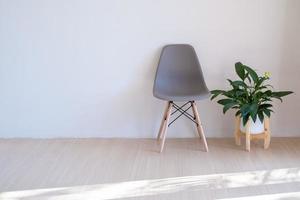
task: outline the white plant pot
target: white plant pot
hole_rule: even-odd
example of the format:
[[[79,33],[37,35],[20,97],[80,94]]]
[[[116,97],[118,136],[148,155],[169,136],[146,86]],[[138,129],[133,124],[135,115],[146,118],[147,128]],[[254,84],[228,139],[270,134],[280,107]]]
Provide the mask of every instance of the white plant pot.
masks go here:
[[[250,120],[250,133],[253,134],[259,134],[264,132],[264,123],[262,123],[258,118],[255,123],[251,118]],[[241,118],[240,129],[241,131],[245,133],[246,133],[246,128],[243,124],[243,122]]]

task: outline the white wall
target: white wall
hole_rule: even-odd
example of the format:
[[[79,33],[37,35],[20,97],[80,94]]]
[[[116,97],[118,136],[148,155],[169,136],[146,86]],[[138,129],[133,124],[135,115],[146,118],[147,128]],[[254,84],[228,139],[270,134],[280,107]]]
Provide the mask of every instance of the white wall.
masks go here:
[[[164,105],[162,101],[155,99],[152,95],[152,88],[155,71],[162,45],[172,43],[190,43],[196,48],[206,79],[209,89],[224,88],[226,78],[234,78],[234,62],[241,61],[256,68],[259,72],[272,71],[271,83],[278,89],[290,89],[298,94],[286,98],[284,104],[279,104],[272,118],[272,128],[274,136],[300,136],[299,105],[300,81],[298,77],[300,73],[300,0],[163,0],[159,1],[143,0],[25,0],[0,0],[0,137],[154,137],[158,129]],[[198,103],[207,137],[232,136],[233,126],[233,113],[223,116],[220,106],[207,100]],[[195,127],[188,120],[182,119],[169,130],[168,137],[193,137],[196,133]]]

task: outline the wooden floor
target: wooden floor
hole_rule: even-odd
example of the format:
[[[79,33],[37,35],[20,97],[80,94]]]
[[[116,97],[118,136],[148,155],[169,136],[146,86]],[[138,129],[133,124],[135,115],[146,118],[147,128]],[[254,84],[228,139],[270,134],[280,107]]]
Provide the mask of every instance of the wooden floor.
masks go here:
[[[163,200],[218,199],[222,200],[269,199],[300,199],[300,139],[293,138],[287,139],[279,138],[273,139],[269,150],[263,150],[261,142],[252,143],[250,154],[242,148],[235,146],[233,139],[208,139],[209,153],[203,152],[202,141],[196,139],[167,139],[164,153],[158,154],[159,147],[155,140],[149,139],[25,139],[0,139],[0,199],[18,200],[23,199],[62,199],[66,200],[81,199],[146,199]]]

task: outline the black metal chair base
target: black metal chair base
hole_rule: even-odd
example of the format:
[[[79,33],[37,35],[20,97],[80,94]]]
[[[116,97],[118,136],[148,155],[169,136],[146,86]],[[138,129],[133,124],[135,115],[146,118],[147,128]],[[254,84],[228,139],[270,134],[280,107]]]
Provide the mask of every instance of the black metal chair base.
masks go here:
[[[188,112],[189,109],[192,108],[192,103],[195,101],[189,101],[180,106],[176,104],[173,102],[172,101],[172,106],[175,110],[170,114],[173,115],[178,112],[180,112],[180,114],[168,124],[168,127],[172,124],[178,119],[182,116],[185,116],[186,117],[192,121],[198,126],[198,123],[196,121],[196,116],[192,115],[189,113]],[[186,108],[184,107],[189,106]]]

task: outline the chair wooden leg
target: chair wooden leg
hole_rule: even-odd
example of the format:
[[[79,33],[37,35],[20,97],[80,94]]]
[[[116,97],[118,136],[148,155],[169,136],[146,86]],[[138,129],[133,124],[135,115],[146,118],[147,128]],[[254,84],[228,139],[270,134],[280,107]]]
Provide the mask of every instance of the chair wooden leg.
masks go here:
[[[196,105],[194,108],[193,103],[194,102],[191,102],[193,114],[194,114],[194,118],[196,121],[198,125],[199,123],[197,120],[197,116],[196,112],[197,114]],[[201,129],[199,132],[198,126],[197,124],[197,132],[201,140],[202,137],[200,131],[201,133]]]
[[[241,145],[241,141],[240,128],[240,123],[241,119],[240,116],[236,116],[235,125],[235,131],[234,135],[235,137],[235,141],[236,145],[240,146]]]
[[[203,129],[199,115],[195,102],[190,103],[192,104],[192,108],[194,113],[194,115],[196,119],[197,125],[197,129],[198,133],[202,139],[204,144],[205,150],[207,153],[208,151],[208,147],[205,135]]]
[[[250,151],[250,147],[251,140],[250,136],[251,138],[250,133],[250,121],[249,119],[246,125],[246,149],[249,153]]]
[[[265,118],[264,123],[265,134],[264,143],[264,149],[267,149],[269,147],[271,138],[270,129],[270,125],[269,118]]]
[[[162,129],[162,134],[161,132],[162,136],[161,135],[162,139],[162,140],[160,148],[160,152],[164,151],[163,150],[166,136],[168,125],[171,113],[173,103],[171,102],[169,102],[168,105],[166,114],[166,118],[164,123],[165,123]]]
[[[165,124],[166,120],[166,117],[170,102],[168,101],[166,105],[165,109],[161,123],[159,131],[157,138],[158,141],[161,139],[162,133],[163,130],[166,123]]]

